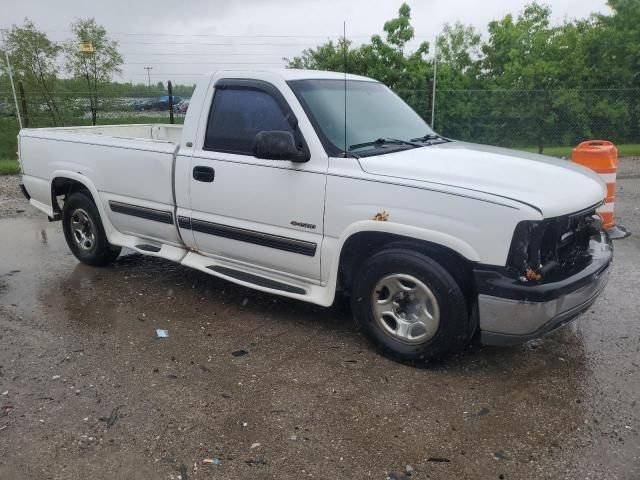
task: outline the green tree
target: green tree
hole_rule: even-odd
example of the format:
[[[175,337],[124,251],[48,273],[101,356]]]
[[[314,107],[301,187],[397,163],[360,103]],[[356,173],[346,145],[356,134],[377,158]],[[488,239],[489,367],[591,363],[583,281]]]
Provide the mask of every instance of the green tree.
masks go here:
[[[294,68],[316,70],[345,71],[345,63],[347,73],[361,73],[360,49],[352,48],[352,42],[341,37],[336,43],[331,40],[315,48],[305,49],[300,56],[290,59],[285,57],[283,60],[288,63],[288,68]]]
[[[93,125],[96,125],[101,88],[110,83],[113,75],[121,72],[120,67],[124,61],[118,50],[118,42],[108,38],[105,28],[95,22],[94,18],[89,19],[79,19],[71,25],[71,29],[77,39],[66,43],[64,49],[66,57],[66,69],[72,76],[84,79],[86,85]]]
[[[456,22],[454,25],[446,24],[437,38],[437,59],[438,65],[437,74],[438,94],[436,98],[436,122],[438,130],[444,134],[456,138],[475,138],[482,134],[480,127],[483,123],[484,103],[485,97],[474,92],[482,88],[480,77],[480,49],[481,39],[479,33],[472,27]]]
[[[587,32],[586,39],[590,70],[590,79],[595,88],[616,88],[625,89],[626,94],[619,94],[616,99],[611,97],[607,110],[611,113],[606,117],[619,120],[628,114],[627,121],[616,125],[614,138],[637,141],[640,137],[640,3],[636,0],[609,0],[608,4],[613,11],[613,15],[595,15],[592,19],[592,28]],[[593,129],[599,131],[603,121],[596,121],[600,114],[593,117]],[[603,99],[598,98],[599,107],[604,107]],[[623,107],[622,112],[616,109]],[[610,132],[609,128],[605,134]]]
[[[9,31],[5,40],[5,47],[8,53],[13,73],[16,79],[23,81],[26,89],[37,92],[38,98],[32,101],[36,110],[44,107],[54,125],[58,125],[60,121],[60,112],[54,94],[58,71],[57,60],[60,50],[59,46],[47,38],[46,34],[38,30],[30,19],[25,19],[22,26],[13,25]],[[2,61],[3,69],[7,68]]]
[[[428,81],[432,75],[432,66],[424,60],[429,51],[429,42],[423,42],[410,54],[405,53],[406,44],[414,38],[414,30],[410,22],[410,7],[406,4],[402,4],[397,17],[384,23],[385,38],[375,35],[371,37],[370,42],[354,47],[351,41],[342,38],[336,43],[329,41],[322,45],[303,51],[301,56],[286,60],[290,68],[300,68],[321,70],[344,71],[346,51],[346,72],[367,76],[378,80],[391,88],[417,111],[425,116],[429,110],[425,101],[428,97]]]
[[[578,32],[574,24],[568,22],[556,27],[550,25],[551,10],[548,6],[533,3],[526,6],[522,13],[515,19],[510,15],[489,24],[489,39],[482,47],[483,55],[483,67],[488,85],[495,89],[505,91],[498,97],[490,112],[511,128],[515,127],[523,140],[534,141],[541,153],[550,139],[557,139],[563,135],[561,118],[580,118],[583,103],[576,101],[574,88],[579,86],[579,77],[575,74],[583,68]],[[528,132],[533,132],[535,138],[528,138]]]
[[[459,22],[452,24],[445,24],[442,31],[437,37],[438,55],[438,63],[448,66],[453,71],[460,75],[464,75],[473,69],[472,75],[475,75],[479,66],[479,60],[481,53],[480,49],[481,39],[480,35],[473,26],[467,26]]]

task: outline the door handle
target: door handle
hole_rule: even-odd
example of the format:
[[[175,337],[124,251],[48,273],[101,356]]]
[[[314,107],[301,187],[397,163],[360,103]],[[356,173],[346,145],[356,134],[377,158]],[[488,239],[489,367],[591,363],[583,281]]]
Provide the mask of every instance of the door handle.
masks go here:
[[[209,183],[214,181],[215,176],[215,172],[213,168],[209,167],[200,166],[196,166],[193,170],[193,178],[198,181],[205,182]]]

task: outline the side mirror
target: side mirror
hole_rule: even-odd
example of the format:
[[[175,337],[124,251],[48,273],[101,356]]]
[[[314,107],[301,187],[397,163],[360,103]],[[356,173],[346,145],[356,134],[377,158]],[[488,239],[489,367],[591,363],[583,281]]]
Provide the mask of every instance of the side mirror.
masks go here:
[[[309,160],[308,156],[297,148],[293,134],[288,131],[261,131],[255,136],[253,150],[254,156],[258,158],[276,160],[286,160],[294,162],[305,162]]]

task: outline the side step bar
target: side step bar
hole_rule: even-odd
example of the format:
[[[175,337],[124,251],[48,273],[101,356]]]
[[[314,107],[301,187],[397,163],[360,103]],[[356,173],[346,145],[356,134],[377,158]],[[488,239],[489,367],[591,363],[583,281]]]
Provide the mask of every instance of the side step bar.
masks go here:
[[[208,269],[226,276],[231,277],[244,282],[251,283],[258,286],[297,294],[305,295],[306,291],[302,288],[283,283],[256,275],[221,266],[209,266]]]
[[[154,245],[145,244],[141,244],[139,245],[135,245],[135,248],[145,251],[155,253],[160,252],[161,249],[162,248]]]

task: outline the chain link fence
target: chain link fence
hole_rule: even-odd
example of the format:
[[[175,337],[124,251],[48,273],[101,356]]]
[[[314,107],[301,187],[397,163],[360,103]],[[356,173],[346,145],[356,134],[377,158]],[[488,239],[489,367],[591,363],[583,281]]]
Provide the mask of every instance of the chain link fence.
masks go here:
[[[640,143],[640,89],[575,90],[450,90],[437,90],[434,127],[436,131],[451,138],[485,144],[542,150],[552,146],[573,146],[586,139],[606,139],[619,143]],[[430,121],[431,99],[428,93],[422,91],[422,99],[415,90],[396,92],[425,118]]]
[[[48,95],[41,92],[26,90],[24,94],[24,104],[21,97],[17,98],[22,117],[23,126],[32,128],[62,126],[79,126],[92,124],[90,93],[86,92],[58,92],[52,95]],[[160,89],[133,91],[135,92],[100,94],[98,99],[97,124],[169,123],[170,117],[168,92]],[[0,159],[15,158],[17,149],[16,138],[19,130],[14,100],[11,91],[0,93]],[[191,90],[181,95],[173,95],[173,115],[175,123],[182,123],[190,100]]]
[[[443,90],[437,90],[435,110],[435,130],[448,137],[461,140],[502,146],[540,150],[554,146],[572,146],[586,139],[608,139],[618,143],[640,143],[640,89],[524,91],[520,90]],[[134,92],[102,94],[99,98],[97,124],[138,123],[169,123],[168,91],[153,87]],[[51,96],[35,91],[26,90],[24,95],[26,111],[23,120],[33,127],[91,125],[91,112],[88,92],[58,92]],[[0,158],[16,158],[16,138],[18,127],[12,91],[0,91]],[[398,94],[430,123],[432,93],[426,90],[399,90]],[[174,115],[176,123],[182,123],[189,103],[191,90],[181,87],[180,94],[174,97]]]

